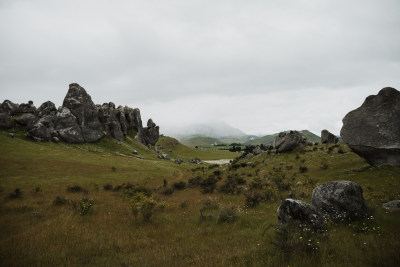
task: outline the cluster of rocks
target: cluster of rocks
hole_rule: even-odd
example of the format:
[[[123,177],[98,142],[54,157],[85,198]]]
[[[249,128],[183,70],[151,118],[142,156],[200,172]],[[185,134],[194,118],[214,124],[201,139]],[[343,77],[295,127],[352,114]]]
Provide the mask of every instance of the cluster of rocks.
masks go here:
[[[321,143],[324,144],[334,144],[338,143],[339,140],[338,137],[328,131],[328,130],[325,129],[321,131]]]
[[[10,116],[22,115],[15,118],[15,122],[20,125],[26,127],[28,136],[37,141],[50,141],[59,142],[60,140],[69,143],[75,143],[94,142],[100,140],[104,135],[108,135],[115,139],[120,141],[124,140],[130,129],[136,132],[135,139],[145,145],[155,145],[159,137],[159,127],[150,118],[147,123],[147,127],[143,127],[139,109],[119,106],[117,108],[114,103],[105,103],[102,105],[95,105],[90,96],[83,87],[76,83],[72,83],[64,100],[62,106],[57,109],[54,103],[50,101],[43,103],[37,110],[32,101],[27,104],[15,104],[8,100],[5,100],[0,107],[0,128],[10,128],[12,123]]]
[[[312,197],[312,205],[301,200],[287,199],[282,202],[277,211],[279,222],[284,225],[295,222],[308,225],[315,229],[320,229],[324,228],[324,218],[335,220],[343,220],[341,219],[352,220],[358,218],[367,216],[370,214],[370,210],[363,197],[363,191],[360,185],[354,182],[348,181],[331,181],[317,187],[313,190]]]
[[[283,132],[279,133],[274,142],[274,147],[278,153],[287,152],[291,151],[297,148],[303,148],[306,146],[310,146],[314,145],[314,143],[308,140],[298,132],[296,131],[291,131],[289,132]]]
[[[380,90],[377,95],[368,96],[360,107],[348,113],[343,119],[343,126],[340,133],[343,140],[354,152],[363,157],[373,166],[387,165],[396,166],[400,166],[400,92],[392,87],[387,87]]]

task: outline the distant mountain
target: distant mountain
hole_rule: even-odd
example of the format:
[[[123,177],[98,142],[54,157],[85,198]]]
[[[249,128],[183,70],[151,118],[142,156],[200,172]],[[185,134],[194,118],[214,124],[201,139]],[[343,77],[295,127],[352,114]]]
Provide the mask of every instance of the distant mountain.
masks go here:
[[[274,134],[268,135],[249,141],[244,143],[244,145],[258,145],[263,144],[268,145],[272,145],[276,137],[280,133],[276,133]],[[321,141],[320,136],[317,135],[307,130],[302,130],[298,132],[305,137],[310,141],[316,143],[320,143]]]
[[[176,127],[168,130],[168,135],[173,136],[180,140],[186,139],[191,136],[206,136],[215,138],[226,137],[239,137],[248,136],[244,132],[224,122],[213,122],[209,123],[195,124],[184,125],[180,127]]]
[[[200,136],[188,136],[190,137],[180,139],[180,142],[185,145],[190,147],[201,146],[210,146],[213,144],[220,144],[224,143],[224,142],[216,138],[206,136],[202,135],[198,135]]]

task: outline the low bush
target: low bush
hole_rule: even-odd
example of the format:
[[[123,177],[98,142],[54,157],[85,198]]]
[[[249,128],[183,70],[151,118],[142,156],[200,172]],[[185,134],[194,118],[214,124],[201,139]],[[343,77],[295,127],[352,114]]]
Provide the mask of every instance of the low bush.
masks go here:
[[[308,169],[306,166],[300,166],[299,168],[299,172],[302,173],[306,172]]]
[[[76,201],[78,200],[70,200],[69,203],[74,211],[75,213],[79,213],[79,215],[84,216],[89,214],[92,213],[93,210],[92,209],[94,204],[94,200],[92,199],[83,198],[83,199]]]
[[[181,182],[177,182],[173,183],[173,188],[177,190],[182,190],[186,188],[186,183],[182,181]]]
[[[245,207],[250,208],[252,208],[258,206],[263,199],[263,197],[259,192],[255,192],[254,191],[244,194],[245,198]]]
[[[15,191],[9,194],[9,198],[12,199],[21,198],[22,196],[22,192],[20,188],[17,188],[13,190]]]
[[[193,187],[200,186],[203,181],[203,178],[199,176],[196,176],[196,177],[189,179],[188,182],[189,187]]]
[[[105,184],[103,187],[103,188],[105,191],[109,191],[113,190],[113,185],[111,184]]]
[[[239,179],[236,175],[229,175],[224,182],[219,188],[219,192],[220,191],[227,194],[238,194],[241,192],[241,188],[238,187],[239,184]],[[242,180],[240,180],[242,183],[244,179],[243,178],[239,178]]]
[[[160,211],[164,210],[167,205],[166,202],[157,202],[153,197],[145,195],[143,192],[137,192],[132,196],[130,198],[130,203],[131,209],[136,221],[140,210],[140,212],[142,216],[144,222],[149,222],[151,218],[155,213],[156,211]]]
[[[68,186],[67,188],[67,192],[75,193],[82,192],[84,190],[81,186],[77,185],[72,185],[74,186]]]
[[[200,184],[201,188],[201,191],[204,193],[213,193],[216,187],[216,183],[219,181],[213,176],[209,176],[208,178],[203,180]]]
[[[235,208],[226,208],[221,210],[218,216],[218,222],[221,223],[231,223],[236,221],[239,217],[234,209]]]
[[[57,196],[54,200],[53,203],[53,205],[58,206],[64,205],[68,203],[68,201],[65,197],[61,196]]]

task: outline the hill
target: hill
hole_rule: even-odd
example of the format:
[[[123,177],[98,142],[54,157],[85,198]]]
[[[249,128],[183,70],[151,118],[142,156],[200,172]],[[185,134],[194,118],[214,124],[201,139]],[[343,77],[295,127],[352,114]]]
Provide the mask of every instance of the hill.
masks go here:
[[[173,136],[181,140],[190,136],[198,135],[211,137],[216,138],[227,136],[233,137],[246,136],[246,134],[239,129],[232,126],[226,123],[221,121],[204,123],[195,124],[191,124],[183,125],[178,127],[170,128],[166,127],[163,131],[169,135],[169,136]]]
[[[244,145],[258,145],[263,144],[268,145],[272,145],[276,137],[280,133],[276,133],[274,134],[268,135],[249,141],[244,143]],[[298,132],[305,137],[310,141],[314,143],[320,143],[321,141],[319,136],[307,130],[302,130]]]
[[[224,142],[216,138],[211,137],[207,136],[191,136],[193,137],[183,138],[179,140],[183,143],[181,144],[183,144],[190,147],[200,146],[205,147],[209,147],[213,145],[211,144],[223,144]]]

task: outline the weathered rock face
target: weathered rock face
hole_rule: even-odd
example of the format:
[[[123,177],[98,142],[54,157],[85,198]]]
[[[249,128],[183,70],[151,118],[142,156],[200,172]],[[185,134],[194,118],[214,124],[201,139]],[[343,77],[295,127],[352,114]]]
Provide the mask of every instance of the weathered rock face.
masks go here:
[[[252,153],[255,155],[258,155],[264,153],[264,151],[259,147],[261,146],[257,146],[253,149]]]
[[[64,107],[61,111],[62,112],[58,112],[55,118],[55,129],[60,139],[65,142],[70,143],[82,143],[85,141],[83,137],[82,131],[77,122],[76,118],[68,108]]]
[[[336,144],[339,140],[336,136],[328,131],[328,130],[325,129],[321,131],[321,143],[328,144]]]
[[[7,129],[11,127],[12,125],[10,117],[8,113],[0,113],[0,129]]]
[[[41,117],[45,115],[49,115],[51,114],[55,115],[57,111],[57,109],[54,103],[50,101],[45,101],[37,110],[37,114],[40,118]]]
[[[34,106],[32,101],[30,101],[26,104],[24,103],[19,105],[16,111],[15,110],[15,114],[27,113],[36,114],[36,107]]]
[[[2,112],[7,113],[12,116],[16,114],[17,108],[18,110],[19,105],[14,103],[9,100],[5,100],[2,104],[1,106]]]
[[[354,152],[363,157],[372,165],[376,166],[385,165],[400,166],[400,92],[395,89],[390,87],[385,87],[376,95],[368,96],[360,107],[348,113],[343,119],[343,126],[341,130],[341,135],[345,143],[347,143]]]
[[[34,140],[39,141],[48,141],[52,138],[51,133],[54,129],[54,125],[55,115],[45,115],[36,122],[28,132],[27,135],[33,138]]]
[[[300,148],[305,146],[307,141],[301,134],[296,131],[290,131],[289,133],[281,132],[275,139],[274,146],[276,150],[277,148],[277,152],[281,153],[282,152],[287,152],[292,150],[296,148]]]
[[[26,114],[24,114],[21,116],[15,119],[15,122],[18,124],[22,126],[26,126],[28,130],[32,128],[36,120],[36,116],[30,113]]]
[[[120,141],[124,140],[124,135],[122,131],[121,130],[121,126],[119,122],[116,117],[117,111],[115,108],[115,104],[111,102],[109,103],[104,103],[100,108],[98,113],[99,119],[107,135],[109,135],[114,138]]]
[[[331,181],[317,187],[313,190],[312,197],[312,203],[316,208],[321,210],[327,214],[331,219],[338,219],[347,218],[351,219],[365,216],[370,214],[370,210],[363,197],[363,191],[360,185],[354,182],[348,181]]]
[[[382,206],[383,208],[388,210],[391,211],[396,212],[400,212],[400,200],[393,200],[383,204]]]
[[[322,217],[316,208],[309,204],[303,201],[299,200],[289,199],[285,199],[281,204],[277,210],[278,219],[281,224],[286,225],[292,223],[299,223],[311,225],[310,226],[315,229],[320,229],[324,227],[324,223]]]
[[[94,142],[100,139],[103,135],[102,127],[99,120],[97,108],[96,107],[91,99],[90,95],[88,95],[84,88],[75,83],[69,85],[69,90],[63,102],[63,107],[67,107],[76,118],[79,126],[81,129],[83,137],[85,142]]]
[[[159,138],[159,126],[155,126],[157,125],[151,120],[153,119],[149,119],[147,123],[147,127],[143,128],[143,140],[145,144],[150,144],[154,146],[157,142]]]

